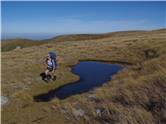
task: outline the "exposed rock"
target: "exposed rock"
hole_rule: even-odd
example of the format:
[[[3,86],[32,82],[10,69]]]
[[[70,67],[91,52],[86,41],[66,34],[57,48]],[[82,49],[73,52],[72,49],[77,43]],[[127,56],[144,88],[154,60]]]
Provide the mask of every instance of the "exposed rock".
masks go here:
[[[21,49],[21,46],[18,46],[14,49],[16,50]]]
[[[1,103],[1,105],[3,105],[7,103],[9,101],[7,97],[3,96],[0,97]]]
[[[145,53],[146,58],[154,58],[160,56],[156,53],[158,52],[152,49],[149,49],[144,51]]]
[[[89,100],[94,102],[99,103],[102,101],[99,99],[94,95],[89,95],[88,98]]]
[[[106,110],[103,108],[98,108],[96,109],[96,113],[100,118],[102,115],[102,113]]]
[[[97,117],[98,115],[98,120],[102,123],[106,124],[107,123],[113,123],[113,121],[108,111],[104,108],[97,108],[96,111]]]
[[[97,119],[100,123],[105,124],[115,124],[119,123],[119,113],[117,111],[109,109],[107,110],[106,108],[100,107],[98,108],[96,108]]]
[[[101,110],[100,109],[96,109],[96,114],[101,117]]]
[[[83,117],[85,115],[85,111],[84,110],[80,108],[81,109],[75,109],[73,110],[73,114],[76,118],[79,117]]]
[[[87,96],[89,97],[87,98],[92,99],[96,99],[96,95],[91,94]]]

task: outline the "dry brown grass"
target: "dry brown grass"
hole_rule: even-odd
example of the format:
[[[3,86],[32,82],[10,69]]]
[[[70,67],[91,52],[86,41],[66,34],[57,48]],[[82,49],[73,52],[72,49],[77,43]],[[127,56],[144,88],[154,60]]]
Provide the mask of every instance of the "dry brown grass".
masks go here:
[[[120,124],[164,124],[166,120],[165,114],[166,108],[166,30],[156,30],[158,31],[140,32],[123,32],[108,34],[111,36],[100,39],[70,41],[54,42],[53,41],[39,46],[34,46],[26,48],[2,53],[2,94],[9,97],[10,101],[8,105],[3,106],[2,111],[2,123],[7,124],[15,123],[22,124],[34,123],[49,124],[60,124],[67,123],[76,124],[80,123],[85,124],[99,124],[103,123]],[[90,92],[73,96],[61,101],[55,98],[54,100],[46,103],[35,103],[33,100],[33,96],[38,94],[43,93],[73,81],[78,80],[78,77],[70,72],[71,65],[77,64],[79,60],[98,60],[110,62],[127,63],[130,65],[124,65],[125,68],[121,72],[114,76],[112,80],[105,84],[105,85]],[[47,55],[47,51],[56,50],[60,59],[58,62],[59,66],[56,72],[57,78],[55,82],[48,84],[43,83],[40,78],[39,75],[43,68],[41,62],[44,55]],[[72,113],[80,109],[84,111],[84,115],[79,115],[77,116]],[[95,95],[94,99],[89,98],[90,95]],[[98,113],[95,111],[101,111]]]
[[[47,43],[47,41],[43,42],[44,41],[37,41],[25,39],[13,39],[9,40],[6,40],[1,42],[1,51],[3,52],[10,51],[16,49],[18,48],[16,47],[24,48],[28,47],[41,45]]]

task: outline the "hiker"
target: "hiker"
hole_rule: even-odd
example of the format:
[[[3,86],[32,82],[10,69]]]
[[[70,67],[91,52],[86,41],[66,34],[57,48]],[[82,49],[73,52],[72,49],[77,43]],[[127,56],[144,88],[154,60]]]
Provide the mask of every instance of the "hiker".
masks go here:
[[[44,64],[46,65],[45,76],[44,80],[46,81],[51,80],[49,79],[55,80],[55,76],[53,75],[56,69],[57,64],[56,63],[56,53],[54,52],[49,52],[45,60]]]

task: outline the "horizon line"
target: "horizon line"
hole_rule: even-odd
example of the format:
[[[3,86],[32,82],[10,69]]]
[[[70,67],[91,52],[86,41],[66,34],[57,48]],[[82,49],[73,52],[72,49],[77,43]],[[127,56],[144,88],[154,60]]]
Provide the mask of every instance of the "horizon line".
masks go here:
[[[34,38],[23,37],[25,36],[21,37],[16,37],[18,36],[11,38],[13,37],[9,38],[2,38],[3,36],[1,31],[1,39],[0,37],[1,41],[13,40],[18,39],[30,40],[35,41],[42,41],[50,39],[53,39],[59,36],[63,36],[76,35],[86,35],[84,34],[89,35],[93,35],[98,34],[96,35],[105,34],[114,33],[123,32],[127,32],[142,31],[153,31],[162,30],[166,30],[166,27],[163,28],[148,29],[144,30],[143,28],[143,30],[139,29],[132,30],[128,29],[130,30],[120,30],[107,32],[99,33],[53,33],[49,35],[54,35],[56,36],[51,36],[48,38],[39,38],[35,39],[37,38],[32,39]],[[41,34],[39,33],[29,33],[30,34]],[[17,34],[21,34],[22,33],[15,33]],[[27,34],[27,33],[23,33],[23,34]],[[13,34],[15,34],[14,32]],[[44,32],[43,34],[45,34]],[[41,36],[43,36],[42,34]],[[59,35],[56,35],[57,34]]]

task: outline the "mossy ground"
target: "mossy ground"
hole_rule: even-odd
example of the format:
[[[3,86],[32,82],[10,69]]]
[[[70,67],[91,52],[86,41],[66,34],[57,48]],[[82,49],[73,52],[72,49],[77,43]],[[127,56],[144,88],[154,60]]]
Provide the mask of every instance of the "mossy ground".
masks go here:
[[[110,34],[110,37],[104,37],[100,39],[77,40],[56,42],[49,42],[44,44],[6,52],[2,52],[2,78],[1,85],[2,94],[9,97],[10,102],[2,107],[2,124],[34,124],[38,123],[43,124],[60,124],[67,123],[76,124],[80,123],[93,124],[107,123],[134,124],[150,124],[165,123],[166,119],[166,92],[165,94],[166,86],[166,30],[156,30],[158,31],[140,32],[123,32]],[[127,64],[123,70],[113,77],[113,79],[101,87],[86,93],[72,96],[64,100],[59,100],[56,98],[49,102],[34,102],[33,96],[36,95],[47,92],[52,89],[57,88],[65,84],[76,81],[79,77],[71,73],[71,66],[79,62],[81,60],[97,60]],[[56,51],[58,55],[58,68],[56,71],[57,81],[50,83],[44,83],[41,79],[39,75],[44,69],[42,62],[44,56],[46,56],[49,51]],[[80,108],[84,111],[84,115],[76,116],[72,113]],[[93,99],[89,98],[90,95],[96,96]]]

